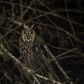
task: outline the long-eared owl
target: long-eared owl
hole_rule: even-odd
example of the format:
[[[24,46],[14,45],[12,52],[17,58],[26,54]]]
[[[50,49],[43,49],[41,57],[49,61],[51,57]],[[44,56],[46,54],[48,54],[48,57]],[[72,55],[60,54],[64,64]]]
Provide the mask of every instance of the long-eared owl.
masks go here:
[[[22,56],[23,63],[24,63],[26,67],[32,70],[36,71],[40,68],[44,68],[45,70],[44,60],[43,59],[43,55],[40,47],[36,38],[36,34],[34,30],[31,28],[25,28],[23,24],[24,30],[23,28],[21,36],[19,40],[20,55],[21,56]]]

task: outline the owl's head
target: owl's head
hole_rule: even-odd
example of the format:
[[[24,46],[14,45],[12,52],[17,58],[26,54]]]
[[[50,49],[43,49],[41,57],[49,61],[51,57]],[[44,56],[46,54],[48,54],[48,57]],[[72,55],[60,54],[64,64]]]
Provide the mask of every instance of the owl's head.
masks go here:
[[[29,42],[33,42],[35,38],[35,31],[31,28],[33,27],[29,28],[26,28],[24,24],[23,26],[24,28],[22,32],[22,38],[25,43],[25,41]]]

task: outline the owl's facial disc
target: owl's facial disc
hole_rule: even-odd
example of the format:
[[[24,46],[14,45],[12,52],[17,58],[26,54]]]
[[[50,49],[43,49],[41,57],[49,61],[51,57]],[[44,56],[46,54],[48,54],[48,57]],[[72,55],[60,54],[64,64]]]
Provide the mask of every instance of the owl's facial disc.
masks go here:
[[[23,37],[24,41],[33,42],[35,38],[35,31],[33,30],[28,29],[24,30],[24,32]]]

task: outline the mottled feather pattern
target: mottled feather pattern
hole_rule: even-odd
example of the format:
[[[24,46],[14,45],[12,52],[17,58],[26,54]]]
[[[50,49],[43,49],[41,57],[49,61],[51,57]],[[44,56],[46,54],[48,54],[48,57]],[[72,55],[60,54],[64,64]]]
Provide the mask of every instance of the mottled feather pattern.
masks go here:
[[[36,38],[36,35],[33,41],[30,40],[32,37],[30,35],[31,38],[30,37],[29,41],[25,40],[25,42],[22,37],[22,35],[19,40],[20,56],[21,54],[23,62],[24,63],[26,67],[31,69],[32,70],[36,71],[40,68],[45,69],[44,60],[43,59],[43,55],[41,51],[41,49]],[[26,31],[24,32],[29,33],[28,31],[24,30],[22,31]],[[28,36],[28,38],[29,38],[29,37]]]

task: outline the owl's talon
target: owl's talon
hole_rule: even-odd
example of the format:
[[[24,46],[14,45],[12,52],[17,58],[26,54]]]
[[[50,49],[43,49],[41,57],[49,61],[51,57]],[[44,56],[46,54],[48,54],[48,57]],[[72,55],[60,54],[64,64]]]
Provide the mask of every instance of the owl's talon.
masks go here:
[[[27,69],[28,74],[33,71],[35,70]]]

